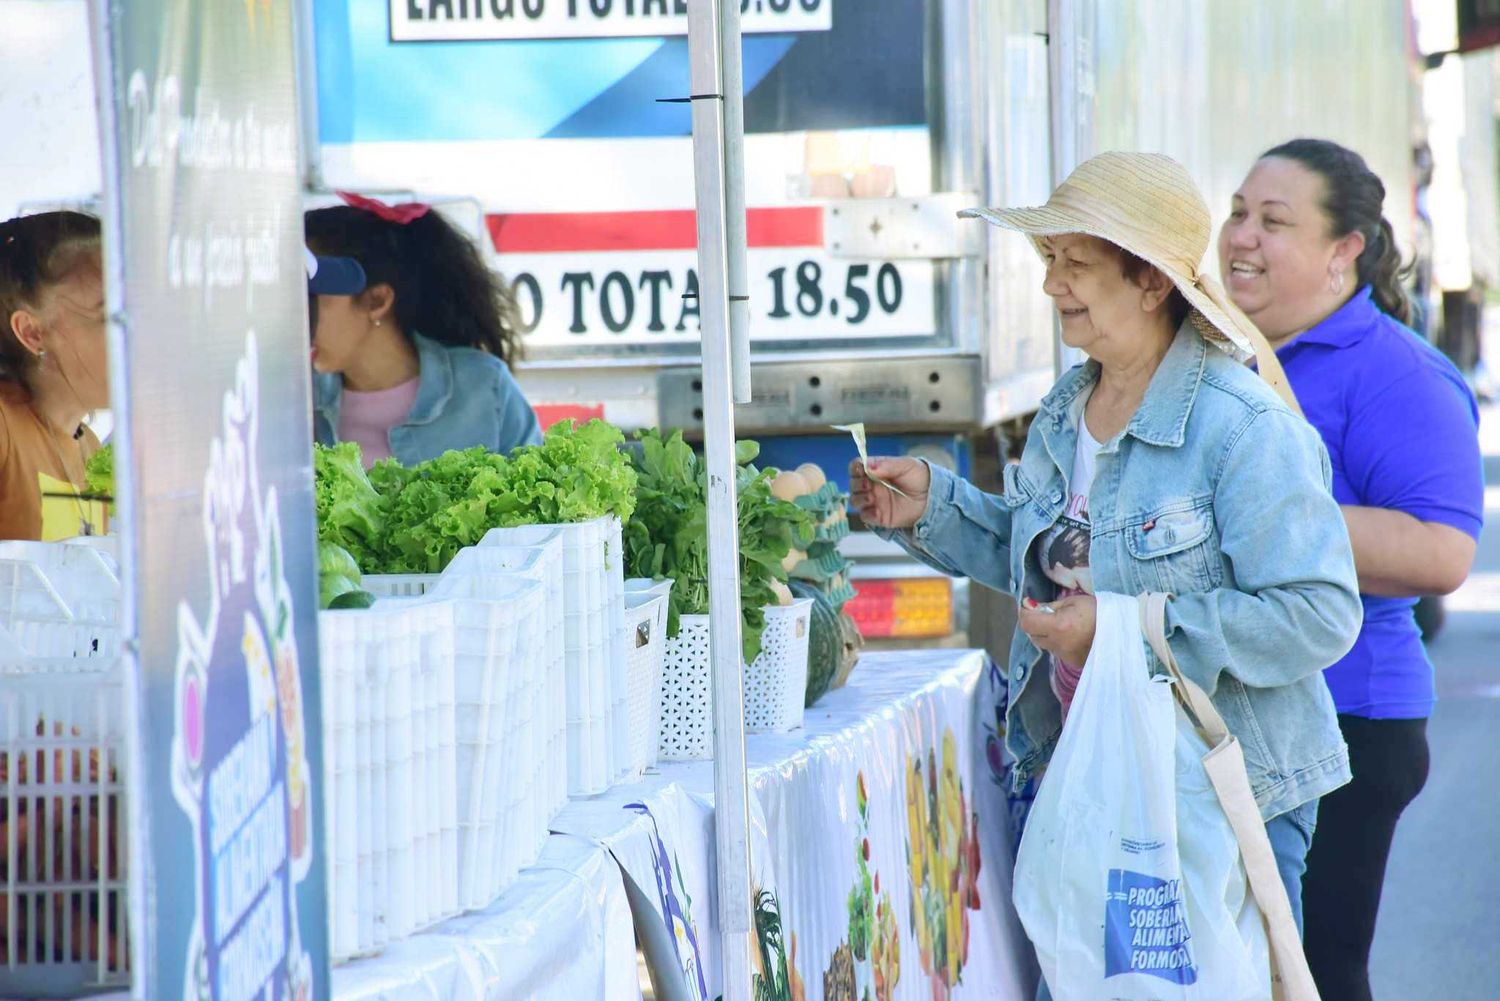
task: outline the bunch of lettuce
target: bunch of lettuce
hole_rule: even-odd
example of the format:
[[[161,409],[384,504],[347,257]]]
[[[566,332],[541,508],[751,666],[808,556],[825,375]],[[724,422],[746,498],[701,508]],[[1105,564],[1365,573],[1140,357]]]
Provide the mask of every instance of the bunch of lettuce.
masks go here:
[[[451,452],[406,469],[389,460],[376,464],[369,478],[387,505],[384,545],[379,561],[370,565],[385,573],[440,573],[462,547],[477,544],[490,529],[531,524],[571,524],[611,515],[627,520],[635,507],[636,474],[621,447],[625,440],[617,428],[596,419],[580,427],[566,421],[549,429],[541,445],[519,447],[506,458],[480,447]]]
[[[625,528],[626,571],[632,576],[675,579],[669,606],[669,635],[677,635],[682,615],[709,613],[706,472],[696,452],[683,440],[680,430],[665,439],[658,430],[638,432],[641,449],[635,458],[638,480],[635,514]],[[792,548],[807,548],[814,536],[813,516],[792,502],[776,499],[769,490],[773,471],[757,469],[752,463],[759,453],[758,443],[744,440],[736,446],[742,637],[745,663],[752,663],[761,650],[765,607],[779,603],[772,582],[785,582],[787,574],[781,563]]]
[[[85,471],[87,493],[96,497],[112,498],[114,493],[113,447],[111,443],[103,445],[87,458]]]
[[[388,501],[375,488],[364,471],[358,445],[346,442],[332,447],[314,445],[314,478],[315,508],[319,541],[342,549],[351,557],[355,565],[366,572],[377,572],[384,561]]]

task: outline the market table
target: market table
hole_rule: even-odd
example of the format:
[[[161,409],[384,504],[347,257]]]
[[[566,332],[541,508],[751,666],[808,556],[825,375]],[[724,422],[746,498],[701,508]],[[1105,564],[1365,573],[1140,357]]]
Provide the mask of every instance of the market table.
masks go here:
[[[997,738],[1005,687],[997,669],[979,652],[936,650],[865,655],[847,686],[824,696],[796,732],[747,738],[757,913],[756,968],[771,971],[771,997],[795,1001],[874,999],[1030,1001],[1036,977],[1032,955],[1009,904],[1016,803],[1007,796]],[[664,762],[656,774],[591,799],[574,801],[558,816],[540,859],[491,907],[444,923],[332,971],[335,1001],[556,998],[560,1001],[639,1001],[636,937],[646,951],[662,1001],[711,1001],[722,992],[714,898],[712,764]]]
[[[595,843],[576,837],[556,835],[549,838],[540,857],[490,908],[446,921],[424,932],[388,945],[381,953],[333,968],[332,996],[340,1001],[531,1001],[545,998],[560,1001],[641,1001],[631,915],[617,862]],[[129,995],[121,992],[98,1001],[128,1001]]]
[[[777,982],[785,960],[787,984],[774,984],[770,996],[810,1000],[877,999],[1030,999],[1036,977],[1030,950],[1009,903],[1014,837],[998,735],[1005,688],[998,670],[979,652],[934,650],[866,655],[847,686],[822,698],[796,732],[748,737],[757,928],[756,967]],[[713,895],[712,764],[665,762],[653,777],[568,806],[552,828],[592,839],[610,850],[624,871],[640,935],[663,999],[713,999],[721,992]]]

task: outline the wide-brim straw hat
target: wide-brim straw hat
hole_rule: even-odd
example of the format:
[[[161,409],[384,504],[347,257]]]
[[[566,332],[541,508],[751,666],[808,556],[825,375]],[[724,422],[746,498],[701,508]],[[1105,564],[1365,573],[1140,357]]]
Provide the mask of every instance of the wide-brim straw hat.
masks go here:
[[[1081,163],[1053,192],[1041,207],[966,209],[959,216],[981,219],[1000,227],[1027,234],[1042,255],[1041,237],[1083,233],[1107,241],[1155,266],[1183,295],[1191,308],[1190,320],[1205,340],[1242,361],[1254,355],[1261,375],[1295,409],[1299,409],[1274,352],[1253,322],[1231,301],[1221,285],[1199,269],[1212,237],[1210,214],[1202,196],[1185,167],[1168,156],[1144,153],[1106,152]]]

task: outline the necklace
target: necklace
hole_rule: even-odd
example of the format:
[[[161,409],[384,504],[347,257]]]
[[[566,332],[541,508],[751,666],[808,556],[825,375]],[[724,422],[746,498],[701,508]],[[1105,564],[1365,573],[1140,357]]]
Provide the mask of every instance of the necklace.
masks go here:
[[[43,495],[44,499],[48,496],[62,496],[71,500],[78,517],[80,535],[94,535],[94,527],[80,497],[78,484],[79,480],[86,480],[86,465],[82,453],[82,446],[78,444],[79,476],[75,478],[67,463],[62,450],[58,447],[55,432],[36,410],[34,405],[28,403],[28,408],[61,472],[63,481],[75,487],[73,492],[59,495]]]

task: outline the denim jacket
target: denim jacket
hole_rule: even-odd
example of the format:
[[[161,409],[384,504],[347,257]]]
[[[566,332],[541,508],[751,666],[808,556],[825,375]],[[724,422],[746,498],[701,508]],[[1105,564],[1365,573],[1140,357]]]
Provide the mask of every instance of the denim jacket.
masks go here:
[[[1322,671],[1348,651],[1360,630],[1362,615],[1347,527],[1330,492],[1330,463],[1316,431],[1282,404],[1257,375],[1207,343],[1186,323],[1156,372],[1140,407],[1122,433],[1103,445],[1089,498],[1092,578],[1096,591],[1126,594],[1169,592],[1166,633],[1184,672],[1206,691],[1242,744],[1254,792],[1267,820],[1341,787],[1350,778],[1348,758]],[[933,567],[1010,593],[1046,601],[1056,589],[1040,570],[1033,543],[1060,518],[1073,466],[1078,418],[1100,369],[1092,362],[1066,372],[1042,402],[1019,462],[1005,467],[1003,495],[991,495],[935,467],[926,512],[917,525],[894,536],[907,550]],[[1010,650],[1007,741],[1018,762],[1017,785],[1044,767],[1061,731],[1061,707],[1048,682],[1045,655],[1018,629]],[[1154,671],[1163,669],[1147,650]]]
[[[389,437],[392,454],[402,465],[413,465],[454,449],[464,449],[481,445],[503,454],[520,445],[539,443],[540,433],[536,417],[504,361],[478,349],[445,346],[415,333],[411,335],[418,351],[420,375],[417,396],[405,421],[391,430]],[[335,444],[343,386],[340,375],[317,373],[315,377],[315,438],[320,444]]]

